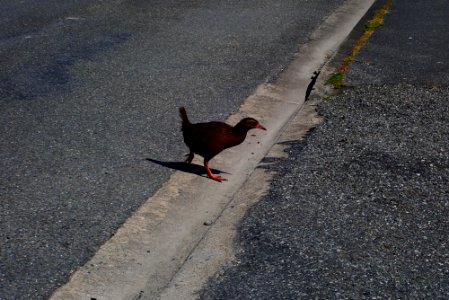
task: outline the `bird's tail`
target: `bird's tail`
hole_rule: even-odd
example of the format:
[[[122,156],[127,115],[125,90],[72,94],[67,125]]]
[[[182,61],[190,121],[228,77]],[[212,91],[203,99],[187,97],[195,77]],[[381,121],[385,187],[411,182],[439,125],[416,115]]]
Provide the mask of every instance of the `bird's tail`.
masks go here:
[[[184,107],[180,107],[179,109],[179,113],[182,120],[182,125],[183,129],[184,127],[189,125],[191,124],[188,118],[186,111]]]

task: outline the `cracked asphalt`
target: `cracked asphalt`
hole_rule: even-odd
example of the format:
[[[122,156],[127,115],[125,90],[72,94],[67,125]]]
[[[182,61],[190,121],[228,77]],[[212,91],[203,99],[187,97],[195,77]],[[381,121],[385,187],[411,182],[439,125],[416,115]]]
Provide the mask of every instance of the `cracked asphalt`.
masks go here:
[[[345,87],[336,97],[322,100],[317,109],[326,121],[308,135],[304,141],[288,143],[288,158],[265,160],[273,164],[268,168],[277,173],[268,194],[248,211],[238,228],[238,237],[236,241],[236,260],[208,283],[199,296],[204,299],[447,299],[449,295],[449,104],[449,53],[447,49],[449,37],[445,32],[449,26],[448,1],[415,1],[412,5],[406,0],[395,0],[386,16],[384,25],[377,30],[352,63],[346,75]]]

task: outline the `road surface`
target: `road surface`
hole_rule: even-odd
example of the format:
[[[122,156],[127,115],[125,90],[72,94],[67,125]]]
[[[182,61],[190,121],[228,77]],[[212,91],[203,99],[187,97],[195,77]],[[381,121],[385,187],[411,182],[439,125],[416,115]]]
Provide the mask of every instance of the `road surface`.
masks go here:
[[[160,165],[166,162],[182,160],[186,150],[180,134],[177,106],[185,105],[193,121],[222,120],[237,108],[259,83],[276,78],[293,56],[300,44],[307,42],[310,34],[342,1],[195,1],[103,1],[94,3],[86,1],[41,1],[34,3],[4,0],[0,4],[0,159],[1,163],[0,186],[0,299],[40,299],[48,297],[55,289],[66,281],[71,273],[86,262],[131,214],[167,180],[174,170]]]

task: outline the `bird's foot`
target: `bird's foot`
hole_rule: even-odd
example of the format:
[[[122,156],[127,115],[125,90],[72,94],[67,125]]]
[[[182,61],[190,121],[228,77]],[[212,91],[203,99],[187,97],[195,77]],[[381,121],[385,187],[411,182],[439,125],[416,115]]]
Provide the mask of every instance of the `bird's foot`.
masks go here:
[[[227,181],[227,179],[220,176],[211,176],[210,178],[214,180],[219,182],[226,181]]]
[[[212,173],[209,167],[207,162],[204,163],[204,164],[208,177],[214,180],[219,182],[226,181],[227,179],[220,177],[222,176],[215,175]]]
[[[192,161],[194,157],[194,154],[193,153],[189,153],[185,155],[187,157],[185,161],[184,161],[185,163],[190,164]]]

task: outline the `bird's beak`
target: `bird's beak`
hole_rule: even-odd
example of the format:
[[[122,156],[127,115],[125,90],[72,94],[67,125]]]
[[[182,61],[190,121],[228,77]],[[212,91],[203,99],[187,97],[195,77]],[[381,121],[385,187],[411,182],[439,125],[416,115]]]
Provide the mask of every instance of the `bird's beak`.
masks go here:
[[[256,125],[256,128],[264,130],[266,130],[266,128],[259,123]]]

